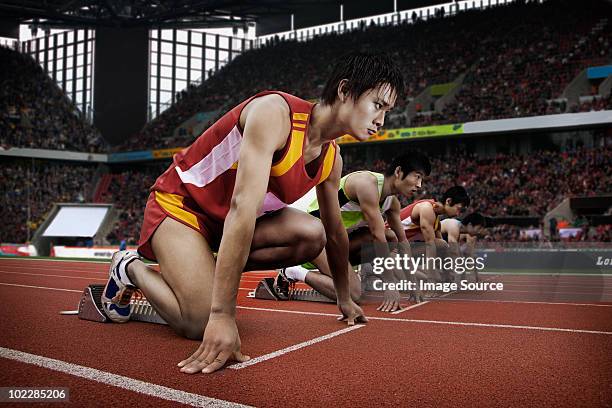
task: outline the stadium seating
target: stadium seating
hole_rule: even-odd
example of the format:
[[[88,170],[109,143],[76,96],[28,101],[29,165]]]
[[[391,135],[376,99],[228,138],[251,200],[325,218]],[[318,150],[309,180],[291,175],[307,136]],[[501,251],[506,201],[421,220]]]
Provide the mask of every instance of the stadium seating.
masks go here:
[[[0,46],[0,147],[5,149],[10,147],[33,148],[87,152],[98,152],[106,150],[105,143],[97,130],[83,118],[74,105],[55,83],[31,57],[7,48]]]
[[[0,242],[25,242],[28,236],[32,235],[44,220],[55,202],[89,202],[93,187],[96,165],[70,164],[54,161],[27,159],[10,159],[2,158],[3,163],[0,167],[0,207],[5,215],[0,226]]]
[[[550,105],[580,71],[590,66],[609,63],[612,56],[612,23],[604,18],[612,9],[606,2],[591,0],[584,4],[565,0],[523,4],[519,2],[508,6],[462,12],[453,17],[432,19],[414,24],[403,23],[397,26],[372,26],[340,35],[335,33],[321,36],[307,42],[281,41],[241,55],[200,86],[186,89],[179,101],[146,126],[142,132],[118,148],[123,150],[136,149],[144,145],[153,148],[189,145],[195,136],[188,134],[172,135],[173,130],[197,113],[219,109],[223,112],[256,92],[267,89],[280,89],[311,100],[318,97],[330,68],[330,62],[348,50],[360,49],[386,51],[397,59],[407,78],[407,93],[398,104],[395,116],[385,124],[388,128],[562,113],[571,108],[565,104],[563,111]],[[456,79],[461,73],[466,75],[456,98],[448,102],[442,111],[432,111],[433,106],[416,106],[416,115],[411,121],[407,111],[409,102],[431,85],[447,83]]]

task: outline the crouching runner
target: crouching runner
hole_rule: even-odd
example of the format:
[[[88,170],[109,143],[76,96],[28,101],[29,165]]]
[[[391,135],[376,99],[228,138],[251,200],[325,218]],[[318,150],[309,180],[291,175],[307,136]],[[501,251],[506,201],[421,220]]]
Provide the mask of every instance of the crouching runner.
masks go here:
[[[338,192],[342,161],[334,139],[348,133],[360,140],[367,140],[382,124],[383,106],[380,100],[392,100],[404,90],[400,71],[391,59],[383,55],[353,54],[343,58],[336,65],[324,89],[321,102],[314,104],[288,94],[274,91],[262,92],[236,106],[198,137],[192,145],[175,155],[173,163],[156,181],[147,202],[138,251],[141,256],[158,261],[160,273],[147,266],[135,252],[123,251],[113,255],[109,280],[101,297],[106,312],[113,321],[127,321],[130,314],[129,298],[136,288],[140,289],[158,313],[180,335],[195,339],[203,337],[200,347],[188,358],[178,364],[184,373],[213,372],[230,360],[244,361],[249,358],[241,353],[241,342],[236,323],[236,303],[240,278],[244,270],[272,269],[298,264],[314,258],[325,248],[332,273],[340,311],[349,324],[367,321],[361,309],[350,297],[347,272],[348,238],[340,216]],[[320,206],[321,219],[287,207],[315,186]],[[212,253],[218,249],[216,261]]]

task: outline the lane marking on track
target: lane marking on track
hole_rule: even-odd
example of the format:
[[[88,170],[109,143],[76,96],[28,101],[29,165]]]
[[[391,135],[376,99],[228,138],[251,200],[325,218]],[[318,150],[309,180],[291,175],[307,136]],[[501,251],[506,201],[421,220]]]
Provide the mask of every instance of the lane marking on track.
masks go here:
[[[587,284],[568,283],[544,282],[533,282],[529,283],[525,282],[518,283],[505,281],[495,282],[493,283],[502,283],[504,286],[504,288],[509,287],[514,287],[521,288],[519,287],[534,288],[534,289],[541,288],[549,288],[547,289],[558,287],[562,288],[583,289],[598,289],[603,287],[612,289],[609,283],[603,283],[595,282]]]
[[[430,302],[428,301],[423,301],[423,302],[415,304],[399,310],[391,312],[391,314],[395,314],[394,315],[402,313],[409,310],[417,308],[426,304]]]
[[[391,313],[392,314],[396,315],[404,312],[418,307],[424,304],[426,304],[436,299],[441,299],[449,296],[458,292],[459,291],[450,291],[452,292],[445,293],[439,296],[427,299],[431,299],[411,306]],[[494,279],[498,275],[494,275],[484,280],[482,281],[490,281]]]
[[[100,383],[109,385],[131,391],[153,397],[197,407],[246,407],[248,406],[236,403],[179,390],[103,371],[89,367],[79,365],[63,361],[6,348],[0,346],[0,357],[53,370]]]
[[[239,363],[226,367],[237,370],[245,368],[283,355],[321,342],[358,329],[364,327],[364,325],[355,325],[313,339],[263,355],[242,363]]]
[[[75,269],[73,266],[69,267],[63,267],[59,268],[51,267],[47,266],[47,265],[39,267],[31,266],[7,265],[0,264],[3,268],[18,269],[29,271],[35,270],[40,271],[52,271],[71,272],[82,273],[99,274],[103,274],[108,275],[108,270],[102,272],[99,268],[93,269],[87,269],[83,268]]]
[[[534,280],[526,281],[515,281],[501,280],[495,283],[503,283],[504,285],[513,286],[543,287],[559,286],[566,287],[574,287],[578,288],[587,287],[595,287],[599,288],[603,286],[604,287],[610,287],[612,284],[612,282],[599,280],[595,281],[586,282],[564,281],[538,281]]]
[[[512,289],[508,290],[504,289],[499,292],[514,293],[521,293],[544,294],[560,294],[581,295],[612,295],[612,292],[607,291],[593,292],[587,292],[565,291],[544,291],[538,290],[535,287],[534,290],[514,290]],[[589,288],[584,288],[587,289]]]
[[[457,292],[456,291],[452,291],[439,296],[433,298],[429,298],[430,300],[425,301],[420,303],[421,304],[416,304],[405,309],[399,310],[400,311],[391,312],[391,314],[399,314],[405,311],[419,307],[420,305],[429,303],[432,300],[444,298],[453,294]],[[493,278],[488,279],[489,280]]]
[[[56,263],[58,262],[73,263],[96,264],[109,263],[111,259],[105,260],[84,260],[62,259],[46,259],[23,257],[15,258],[17,257],[0,257],[0,261],[4,260],[9,261],[21,262],[23,261],[34,262],[38,261],[42,263],[48,262],[52,262]]]
[[[247,306],[235,306],[239,309],[251,310],[262,311],[277,312],[295,314],[306,315],[321,316],[336,317],[340,317],[340,314],[329,313],[319,312],[299,311],[293,310],[279,309],[263,308]],[[368,320],[372,320],[372,318],[368,316]],[[390,319],[393,320],[398,320],[396,319]]]
[[[439,300],[445,301],[449,301],[484,302],[500,303],[533,304],[554,305],[577,306],[607,307],[612,307],[612,304],[605,304],[583,303],[557,302],[535,301],[508,300],[479,299],[456,298],[450,298],[446,299],[436,299]],[[436,298],[430,301],[435,302]]]
[[[83,293],[83,290],[66,289],[62,288],[45,287],[41,286],[24,285],[20,284],[8,283],[0,282],[0,285],[7,286],[21,287],[25,288],[44,289],[48,290],[65,291],[72,292]],[[240,287],[237,289],[247,291],[251,291],[254,289],[252,288],[244,288]]]
[[[0,274],[24,275],[25,276],[48,277],[54,277],[72,279],[91,280],[95,280],[105,282],[109,279],[107,278],[96,278],[92,277],[72,276],[61,275],[47,274],[26,273],[22,272],[13,272],[0,270]],[[241,283],[259,282],[260,281],[255,281],[241,280]],[[252,290],[256,287],[252,288],[238,288],[244,290]]]
[[[487,323],[465,322],[445,321],[414,319],[391,318],[379,317],[367,317],[371,321],[375,320],[384,321],[432,324],[443,325],[477,327],[517,329],[541,331],[564,332],[591,334],[612,335],[612,332],[589,330],[577,329],[557,328],[534,326],[515,325]],[[237,306],[237,308],[242,309],[295,314],[339,317],[338,314],[311,312],[298,311],[279,309],[258,308],[254,307]]]
[[[533,326],[507,325],[503,324],[464,322],[440,321],[432,320],[410,319],[391,318],[379,317],[368,317],[368,320],[393,321],[416,323],[424,323],[446,325],[468,326],[519,329],[563,332],[582,333],[595,334],[612,335],[612,332],[599,331],[576,329],[556,328]],[[244,306],[236,306],[237,309],[264,311],[270,312],[285,313],[304,315],[313,315],[320,316],[339,317],[339,314],[301,311],[278,309],[263,308]],[[0,285],[18,287],[41,289],[82,293],[82,290],[77,290],[36,286],[5,283],[0,283]],[[251,290],[253,289],[239,288],[241,290]]]
[[[78,290],[59,288],[48,287],[38,286],[26,285],[7,283],[0,282],[0,285],[6,286],[19,287],[26,288],[43,289],[48,290],[63,291],[70,292],[83,293],[83,290]]]
[[[48,277],[55,277],[71,279],[77,279],[96,280],[105,281],[108,279],[97,278],[93,277],[73,276],[62,275],[46,274],[29,273],[21,272],[16,272],[0,270],[0,274],[4,274],[23,275],[27,276]]]

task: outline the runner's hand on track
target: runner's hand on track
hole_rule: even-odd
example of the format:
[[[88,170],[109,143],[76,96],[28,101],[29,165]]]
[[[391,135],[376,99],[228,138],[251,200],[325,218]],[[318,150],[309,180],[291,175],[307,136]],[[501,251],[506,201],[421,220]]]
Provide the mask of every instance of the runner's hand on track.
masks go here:
[[[343,315],[337,319],[340,321],[347,321],[348,325],[351,326],[355,325],[355,323],[367,323],[368,321],[364,314],[363,310],[352,300],[345,302],[339,302],[338,306]]]
[[[376,309],[384,312],[391,312],[399,310],[403,308],[401,304],[401,296],[398,290],[384,290],[384,300],[382,304]]]
[[[192,374],[199,372],[207,373],[211,373],[223,367],[226,362],[232,360],[240,362],[248,361],[251,357],[241,354],[241,343],[235,319],[224,315],[218,316],[211,314],[204,333],[203,341],[197,350],[187,359],[182,361],[178,364],[181,372]]]

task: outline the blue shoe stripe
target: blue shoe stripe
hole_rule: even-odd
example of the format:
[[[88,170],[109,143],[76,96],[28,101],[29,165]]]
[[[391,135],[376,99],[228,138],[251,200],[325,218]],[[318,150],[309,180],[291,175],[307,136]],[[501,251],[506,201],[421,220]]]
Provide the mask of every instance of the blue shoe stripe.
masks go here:
[[[108,306],[108,310],[113,311],[120,315],[126,317],[130,317],[131,307],[132,306],[120,307],[114,304],[109,304]]]
[[[109,299],[111,299],[115,297],[119,291],[119,288],[117,284],[113,278],[111,277],[108,282],[104,296]]]

